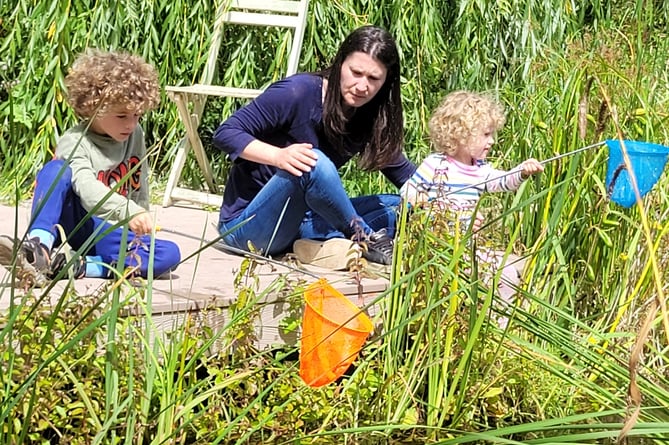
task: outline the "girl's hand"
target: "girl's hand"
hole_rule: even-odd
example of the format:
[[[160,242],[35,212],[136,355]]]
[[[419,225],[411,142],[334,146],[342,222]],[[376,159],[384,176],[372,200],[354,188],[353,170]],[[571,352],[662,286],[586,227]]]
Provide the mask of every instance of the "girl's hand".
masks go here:
[[[282,149],[277,150],[274,159],[273,165],[296,176],[300,176],[305,172],[310,172],[316,163],[317,155],[312,149],[312,144],[299,143],[297,144],[293,144]]]
[[[137,235],[143,235],[150,234],[152,230],[153,226],[153,220],[148,212],[143,212],[133,216],[129,222],[129,228]]]
[[[527,179],[529,176],[538,174],[544,171],[543,165],[537,160],[533,158],[529,158],[520,165],[521,169],[521,175],[523,179]]]
[[[483,215],[480,211],[477,211],[475,215],[473,217],[472,227],[472,231],[473,233],[477,233],[483,226],[485,221],[485,219]]]

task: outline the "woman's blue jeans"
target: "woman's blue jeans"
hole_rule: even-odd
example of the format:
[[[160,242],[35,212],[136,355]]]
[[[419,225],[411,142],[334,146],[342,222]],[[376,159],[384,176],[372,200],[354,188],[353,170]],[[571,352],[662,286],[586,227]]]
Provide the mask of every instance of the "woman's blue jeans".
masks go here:
[[[229,246],[248,251],[250,242],[255,249],[267,255],[279,254],[291,249],[293,243],[297,238],[326,239],[338,237],[352,238],[356,235],[362,236],[385,228],[390,236],[394,236],[397,216],[396,212],[400,202],[399,195],[385,194],[348,198],[335,165],[319,150],[315,150],[318,154],[318,161],[311,171],[298,177],[279,169],[240,215],[227,222],[219,221],[219,231],[223,235],[223,242]]]

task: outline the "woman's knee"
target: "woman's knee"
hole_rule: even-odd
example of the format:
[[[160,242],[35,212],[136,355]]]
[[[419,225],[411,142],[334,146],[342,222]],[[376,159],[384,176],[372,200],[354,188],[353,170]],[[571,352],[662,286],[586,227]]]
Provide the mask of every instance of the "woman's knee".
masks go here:
[[[341,181],[338,170],[335,165],[328,156],[318,149],[314,149],[318,156],[318,158],[315,165],[308,174],[308,176],[312,181],[329,180],[335,179]]]
[[[287,181],[296,182],[301,184],[301,188],[305,188],[314,184],[318,184],[329,183],[333,181],[341,182],[338,170],[332,161],[323,153],[317,149],[313,149],[318,155],[316,163],[309,172],[305,172],[300,176],[296,176],[284,170],[277,171],[276,175]]]

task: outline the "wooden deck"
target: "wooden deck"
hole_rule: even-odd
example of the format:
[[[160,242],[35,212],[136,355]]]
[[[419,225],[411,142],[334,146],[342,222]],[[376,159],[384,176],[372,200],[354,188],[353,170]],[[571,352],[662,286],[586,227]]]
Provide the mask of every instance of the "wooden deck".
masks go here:
[[[219,329],[227,324],[230,318],[228,307],[238,299],[234,281],[245,259],[241,256],[224,252],[212,245],[186,260],[167,278],[154,280],[150,294],[150,308],[157,335],[177,329],[189,318],[198,320],[214,329]],[[253,275],[259,280],[252,287],[257,297],[258,318],[255,327],[258,347],[263,348],[275,344],[294,344],[299,332],[284,333],[280,326],[281,320],[287,317],[295,317],[295,308],[300,309],[300,297],[296,294],[286,296],[285,287],[283,292],[277,290],[276,281],[282,279],[292,283],[310,283],[323,276],[336,288],[360,307],[368,306],[388,285],[388,280],[379,277],[356,280],[353,273],[335,273],[287,261],[280,264],[265,262],[258,265]],[[215,226],[219,214],[196,207],[172,206],[167,208],[157,207],[153,209],[156,221],[161,228],[158,237],[175,241],[180,246],[183,259],[201,250],[203,246],[218,236]],[[30,214],[29,203],[15,207],[0,205],[0,234],[13,235],[16,225],[20,237],[27,230]],[[107,280],[85,278],[74,283],[76,295],[91,295],[110,282]],[[10,303],[9,270],[0,266],[0,311],[6,310]],[[47,301],[53,301],[65,292],[67,281],[60,281],[49,293]],[[140,303],[137,307],[147,307]],[[370,308],[372,314],[376,311]]]

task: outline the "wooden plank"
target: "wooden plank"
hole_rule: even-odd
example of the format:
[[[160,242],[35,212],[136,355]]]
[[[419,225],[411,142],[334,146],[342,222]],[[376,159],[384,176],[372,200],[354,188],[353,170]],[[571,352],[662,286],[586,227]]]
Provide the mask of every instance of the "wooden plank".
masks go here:
[[[177,96],[169,93],[180,93],[190,95],[205,95],[223,97],[232,97],[253,99],[263,92],[259,89],[253,89],[199,84],[192,84],[194,85],[182,86],[166,86],[165,89],[170,97],[174,99]]]
[[[224,8],[231,9],[242,9],[259,10],[280,12],[296,14],[300,12],[302,5],[302,1],[298,0],[231,0],[228,5],[224,5]]]
[[[225,23],[256,26],[268,26],[290,28],[295,28],[299,26],[301,22],[300,18],[297,16],[270,14],[266,14],[249,12],[227,11],[223,19]]]
[[[185,202],[194,203],[207,206],[218,207],[222,204],[223,196],[215,194],[192,190],[180,187],[173,187],[169,196],[171,201],[185,201]],[[173,203],[171,202],[167,204],[167,207]]]
[[[300,336],[299,326],[287,332],[282,323],[286,317],[290,317],[300,322],[303,314],[303,306],[295,307],[295,302],[274,295],[275,298],[264,302],[258,302],[255,309],[257,312],[252,316],[253,324],[253,330],[255,338],[251,343],[257,348],[262,350],[278,346],[296,346]],[[165,341],[171,332],[182,330],[185,325],[201,328],[209,328],[212,332],[216,333],[224,329],[229,329],[232,317],[229,312],[229,308],[232,301],[212,301],[210,297],[201,302],[210,304],[200,304],[198,310],[166,311],[159,312],[154,303],[154,311],[151,316],[152,323],[155,328],[152,339],[158,337]],[[379,291],[360,295],[346,295],[349,299],[372,319],[380,314],[381,309],[379,304],[372,305],[368,308],[363,310],[365,306],[369,305],[380,295]],[[217,343],[212,352],[220,352],[226,345],[222,341]]]

